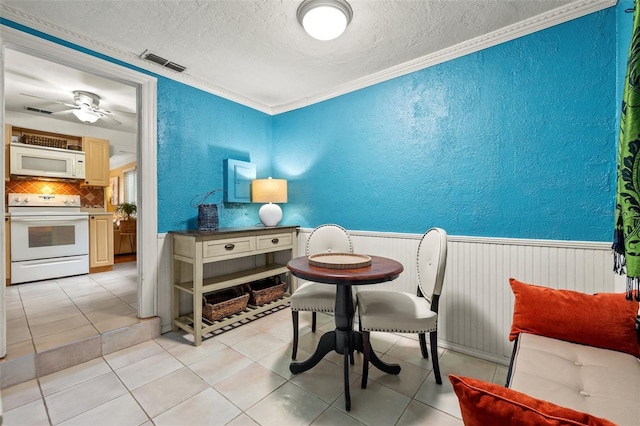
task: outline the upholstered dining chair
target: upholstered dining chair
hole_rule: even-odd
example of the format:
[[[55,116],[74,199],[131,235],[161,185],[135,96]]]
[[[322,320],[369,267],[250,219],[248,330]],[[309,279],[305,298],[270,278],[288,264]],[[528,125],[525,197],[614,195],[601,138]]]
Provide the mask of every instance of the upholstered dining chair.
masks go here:
[[[442,383],[438,361],[437,346],[438,305],[442,289],[446,266],[447,248],[447,236],[445,230],[438,228],[431,228],[423,236],[419,244],[417,255],[417,294],[387,291],[360,290],[357,294],[357,301],[360,328],[363,338],[363,363],[362,388],[366,388],[371,347],[370,342],[370,331],[402,333],[418,333],[420,345],[422,357],[428,359],[428,354],[425,335],[429,333],[433,369],[437,385]]]
[[[292,359],[296,359],[299,333],[298,322],[299,311],[312,311],[312,332],[316,332],[316,312],[334,312],[335,307],[336,289],[334,285],[310,282],[300,283],[297,289],[290,297],[293,323],[293,340]],[[339,225],[331,224],[325,224],[317,227],[309,235],[306,246],[306,255],[325,253],[353,253],[353,247],[351,239],[347,231]],[[356,302],[354,293],[354,307]]]

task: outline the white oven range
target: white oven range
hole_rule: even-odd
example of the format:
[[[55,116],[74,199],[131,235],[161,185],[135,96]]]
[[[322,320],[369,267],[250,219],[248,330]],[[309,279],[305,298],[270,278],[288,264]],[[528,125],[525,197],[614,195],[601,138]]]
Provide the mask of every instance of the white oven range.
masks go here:
[[[88,254],[89,250],[88,213],[81,211],[79,195],[31,194],[9,193],[8,198],[8,208],[11,226],[11,284],[15,284],[81,274],[87,274],[89,270]]]

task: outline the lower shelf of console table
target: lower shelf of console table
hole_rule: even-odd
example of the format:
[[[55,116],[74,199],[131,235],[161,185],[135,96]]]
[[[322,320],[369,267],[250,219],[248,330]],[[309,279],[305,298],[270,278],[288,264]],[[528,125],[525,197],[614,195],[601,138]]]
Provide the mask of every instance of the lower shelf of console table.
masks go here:
[[[245,310],[220,320],[212,322],[205,318],[200,321],[201,335],[204,335],[211,332],[237,323],[249,318],[254,317],[261,313],[268,311],[279,306],[285,305],[289,303],[289,294],[285,292],[285,295],[281,298],[266,304],[259,306],[248,305]],[[173,320],[175,325],[191,334],[194,334],[194,325],[193,314],[188,314]]]

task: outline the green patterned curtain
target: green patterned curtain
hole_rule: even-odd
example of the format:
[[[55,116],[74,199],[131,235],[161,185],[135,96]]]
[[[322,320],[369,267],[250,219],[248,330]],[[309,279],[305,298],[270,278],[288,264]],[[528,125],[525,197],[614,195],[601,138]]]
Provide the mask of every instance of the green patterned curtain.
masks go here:
[[[615,226],[613,247],[614,251],[614,271],[620,274],[627,273],[627,299],[631,301],[635,294],[635,299],[640,301],[640,24],[640,15],[636,5],[625,81],[621,114],[618,154]]]

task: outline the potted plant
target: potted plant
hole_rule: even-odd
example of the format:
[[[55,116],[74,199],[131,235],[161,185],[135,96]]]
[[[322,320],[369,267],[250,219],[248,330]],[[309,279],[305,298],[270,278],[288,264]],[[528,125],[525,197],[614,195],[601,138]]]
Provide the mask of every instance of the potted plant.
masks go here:
[[[135,218],[137,211],[137,207],[135,203],[129,203],[125,202],[115,206],[115,210],[116,214],[124,220],[131,220]]]

